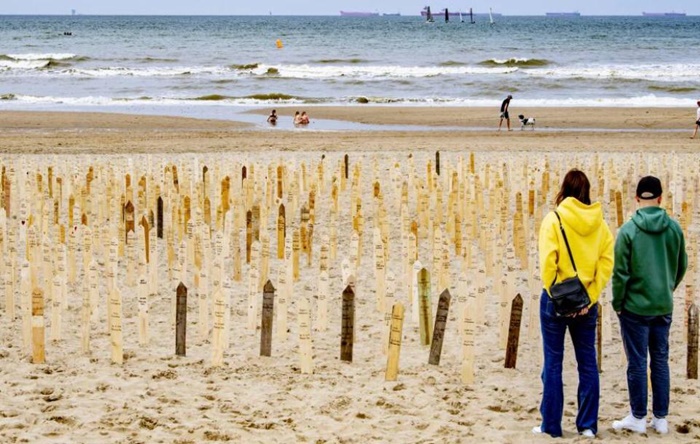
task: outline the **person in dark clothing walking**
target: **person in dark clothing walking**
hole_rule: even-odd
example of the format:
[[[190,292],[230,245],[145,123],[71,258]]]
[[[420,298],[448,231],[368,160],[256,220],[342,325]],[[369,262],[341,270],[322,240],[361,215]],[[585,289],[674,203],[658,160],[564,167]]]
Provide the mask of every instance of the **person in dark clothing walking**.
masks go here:
[[[683,279],[687,266],[687,258],[684,236],[679,224],[661,208],[662,188],[660,180],[652,176],[645,176],[638,182],[636,196],[639,207],[633,217],[620,228],[615,245],[615,260],[612,279],[613,295],[612,305],[619,318],[623,343],[628,362],[627,379],[631,411],[624,419],[613,422],[613,429],[646,433],[646,424],[648,388],[647,371],[647,355],[650,359],[653,417],[648,425],[663,435],[669,432],[667,418],[670,394],[669,349],[669,337],[673,308],[673,292]]]
[[[503,101],[501,105],[500,111],[499,132],[500,130],[504,119],[506,120],[507,124],[508,131],[511,131],[510,121],[509,114],[509,108],[510,100],[513,98],[512,95],[508,95]]]

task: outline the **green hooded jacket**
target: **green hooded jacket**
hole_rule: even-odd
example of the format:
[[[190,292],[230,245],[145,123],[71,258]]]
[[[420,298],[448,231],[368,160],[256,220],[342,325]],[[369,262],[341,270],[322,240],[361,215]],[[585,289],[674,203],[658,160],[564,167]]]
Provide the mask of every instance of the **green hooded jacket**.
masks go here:
[[[678,223],[669,217],[665,210],[659,207],[653,206],[638,209],[630,221],[626,222],[618,232],[615,247],[615,260],[612,280],[613,298],[613,309],[617,312],[624,310],[638,315],[655,316],[672,314],[673,308],[673,292],[682,280],[687,268],[687,257],[683,233]]]

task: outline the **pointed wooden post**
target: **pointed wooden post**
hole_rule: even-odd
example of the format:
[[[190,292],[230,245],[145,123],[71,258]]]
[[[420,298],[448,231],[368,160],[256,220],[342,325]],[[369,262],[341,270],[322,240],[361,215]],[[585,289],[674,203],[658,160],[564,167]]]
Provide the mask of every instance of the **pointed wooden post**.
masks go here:
[[[417,277],[418,295],[419,319],[420,341],[421,345],[427,346],[431,343],[432,333],[432,327],[430,321],[432,317],[432,309],[430,299],[430,291],[431,287],[430,280],[430,274],[426,268],[422,268],[418,273]]]
[[[465,384],[473,384],[474,380],[474,339],[476,327],[475,314],[477,308],[475,303],[473,301],[469,301],[463,309],[462,318],[463,323],[462,328],[462,382]]]
[[[157,237],[161,239],[163,239],[163,199],[159,196],[157,200]]]
[[[448,319],[451,297],[449,290],[445,289],[440,296],[437,309],[429,358],[429,364],[434,365],[439,365],[440,361],[447,319]]]
[[[177,301],[176,304],[176,356],[186,356],[186,338],[187,316],[187,288],[181,281],[177,287],[176,294]]]
[[[277,230],[277,259],[284,259],[284,251],[286,239],[286,221],[285,208],[284,204],[280,204],[278,209]]]
[[[688,313],[688,343],[687,347],[688,351],[687,360],[687,379],[698,379],[698,346],[699,324],[698,307],[694,304],[690,306]]]
[[[270,280],[268,280],[264,287],[262,311],[261,334],[260,355],[270,357],[271,355],[272,335],[273,317],[274,305],[275,289]]]
[[[399,361],[402,338],[402,329],[404,317],[404,306],[399,302],[397,302],[392,309],[389,339],[389,345],[386,371],[385,376],[385,381],[394,381],[397,379],[399,368]]]
[[[438,176],[440,176],[440,153],[441,152],[437,151],[435,153],[435,171]]]
[[[344,156],[344,178],[347,179],[349,178],[349,156],[350,155],[346,154]]]
[[[520,294],[517,294],[513,300],[511,306],[511,311],[506,351],[505,368],[515,368],[516,366],[521,322],[523,305],[523,300]]]
[[[306,285],[304,292],[299,301],[298,315],[299,329],[299,346],[300,368],[302,374],[313,374],[312,346],[311,335],[311,322],[310,303],[309,299],[311,292],[311,288]]]
[[[109,325],[110,331],[111,357],[112,364],[113,363],[121,365],[123,362],[123,344],[122,321],[122,296],[120,291],[115,285],[111,291],[109,303],[109,316],[111,320]]]
[[[124,208],[125,224],[125,236],[124,241],[128,243],[127,241],[129,232],[135,233],[135,224],[134,205],[129,200]]]
[[[342,315],[341,338],[341,352],[340,357],[341,361],[352,362],[353,358],[354,332],[354,300],[355,298],[354,291],[351,285],[348,285],[343,292],[342,297]]]
[[[45,363],[45,331],[44,308],[44,297],[42,289],[35,288],[32,293],[31,306],[32,347],[32,362],[35,364],[41,364]]]

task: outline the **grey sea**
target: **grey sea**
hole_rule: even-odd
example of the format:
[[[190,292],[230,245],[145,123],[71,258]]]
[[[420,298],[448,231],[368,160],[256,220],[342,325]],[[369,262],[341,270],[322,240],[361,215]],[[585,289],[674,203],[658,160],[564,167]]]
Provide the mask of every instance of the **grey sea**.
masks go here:
[[[575,17],[563,18],[499,16],[493,26],[482,16],[474,24],[458,21],[427,23],[418,15],[394,17],[210,16],[0,16],[0,110],[110,110],[214,117],[235,108],[294,104],[382,104],[460,106],[497,106],[504,95],[511,92],[522,106],[692,107],[700,95],[700,54],[697,50],[700,17]]]

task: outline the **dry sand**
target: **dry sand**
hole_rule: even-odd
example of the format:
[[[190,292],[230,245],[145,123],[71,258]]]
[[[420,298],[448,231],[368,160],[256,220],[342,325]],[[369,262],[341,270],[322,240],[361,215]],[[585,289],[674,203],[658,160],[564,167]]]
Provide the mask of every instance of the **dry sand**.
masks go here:
[[[246,125],[221,121],[94,114],[0,113],[0,148],[3,166],[44,171],[52,163],[84,176],[88,165],[104,168],[129,165],[142,172],[145,163],[219,165],[224,172],[243,161],[263,166],[280,161],[290,165],[314,164],[326,153],[327,178],[346,152],[354,164],[362,164],[365,181],[362,192],[366,222],[362,266],[358,272],[357,328],[354,363],[340,362],[340,262],[349,248],[349,215],[346,207],[340,218],[339,259],[331,264],[330,326],[327,332],[312,331],[315,374],[300,375],[297,348],[296,303],[289,306],[289,339],[284,343],[274,340],[272,358],[259,358],[259,333],[246,330],[246,284],[234,284],[231,341],[223,368],[210,367],[211,344],[198,338],[196,298],[190,298],[187,357],[176,357],[169,305],[173,289],[163,262],[159,271],[161,285],[151,304],[151,341],[147,347],[138,346],[135,290],[124,287],[125,362],[121,367],[110,363],[109,340],[104,323],[106,308],[101,299],[100,323],[92,325],[92,354],[80,353],[80,285],[71,287],[62,341],[47,341],[47,365],[32,365],[22,347],[21,318],[7,319],[4,297],[0,297],[0,443],[107,443],[298,442],[331,443],[399,442],[500,443],[549,442],[549,437],[534,437],[529,430],[539,422],[541,348],[537,336],[530,338],[528,321],[531,299],[527,297],[517,370],[503,369],[505,352],[498,347],[498,297],[492,285],[488,286],[485,324],[477,329],[476,383],[467,387],[460,381],[461,355],[456,309],[450,313],[440,367],[427,364],[429,348],[419,346],[418,325],[406,316],[398,382],[384,382],[385,357],[381,354],[381,317],[374,309],[374,278],[371,247],[371,179],[374,164],[382,180],[392,230],[389,269],[399,274],[398,206],[390,190],[390,173],[397,163],[405,175],[408,155],[413,154],[418,175],[424,177],[426,165],[438,148],[443,154],[443,168],[456,167],[459,159],[474,151],[480,173],[488,163],[494,172],[503,163],[510,164],[514,192],[528,189],[516,173],[525,162],[538,174],[546,156],[557,175],[570,166],[590,167],[594,154],[622,174],[658,167],[676,184],[696,183],[700,141],[687,139],[692,129],[684,109],[633,110],[613,109],[559,110],[535,109],[532,113],[551,127],[606,128],[610,131],[576,132],[515,131],[383,132],[316,132],[311,130],[279,131],[249,130]],[[350,107],[312,109],[312,117],[379,123],[412,123],[442,126],[494,126],[494,113],[483,109]],[[682,310],[677,309],[671,353],[672,388],[669,444],[700,441],[700,383],[685,378],[685,346]],[[628,413],[625,372],[615,319],[604,345],[599,438],[609,442],[656,442],[659,438],[652,431],[641,437],[612,431],[610,423]],[[574,357],[566,341],[564,429],[566,441],[588,442],[575,434],[576,376]],[[302,266],[302,279],[294,285],[296,298],[307,284],[315,289],[319,270]],[[319,197],[317,218],[328,221],[329,189]],[[450,267],[454,308],[459,267],[455,260]],[[423,241],[420,258],[427,265],[432,255]],[[276,277],[280,261],[271,260],[272,276]],[[344,207],[349,206],[349,190],[340,197]],[[529,287],[520,281],[518,290],[529,296]],[[683,130],[652,133],[645,128]],[[474,243],[474,260],[483,260]],[[159,240],[160,258],[164,261],[164,245]],[[637,128],[638,132],[616,132],[623,128]],[[413,190],[409,206],[415,212]],[[677,294],[679,308],[685,292]]]

